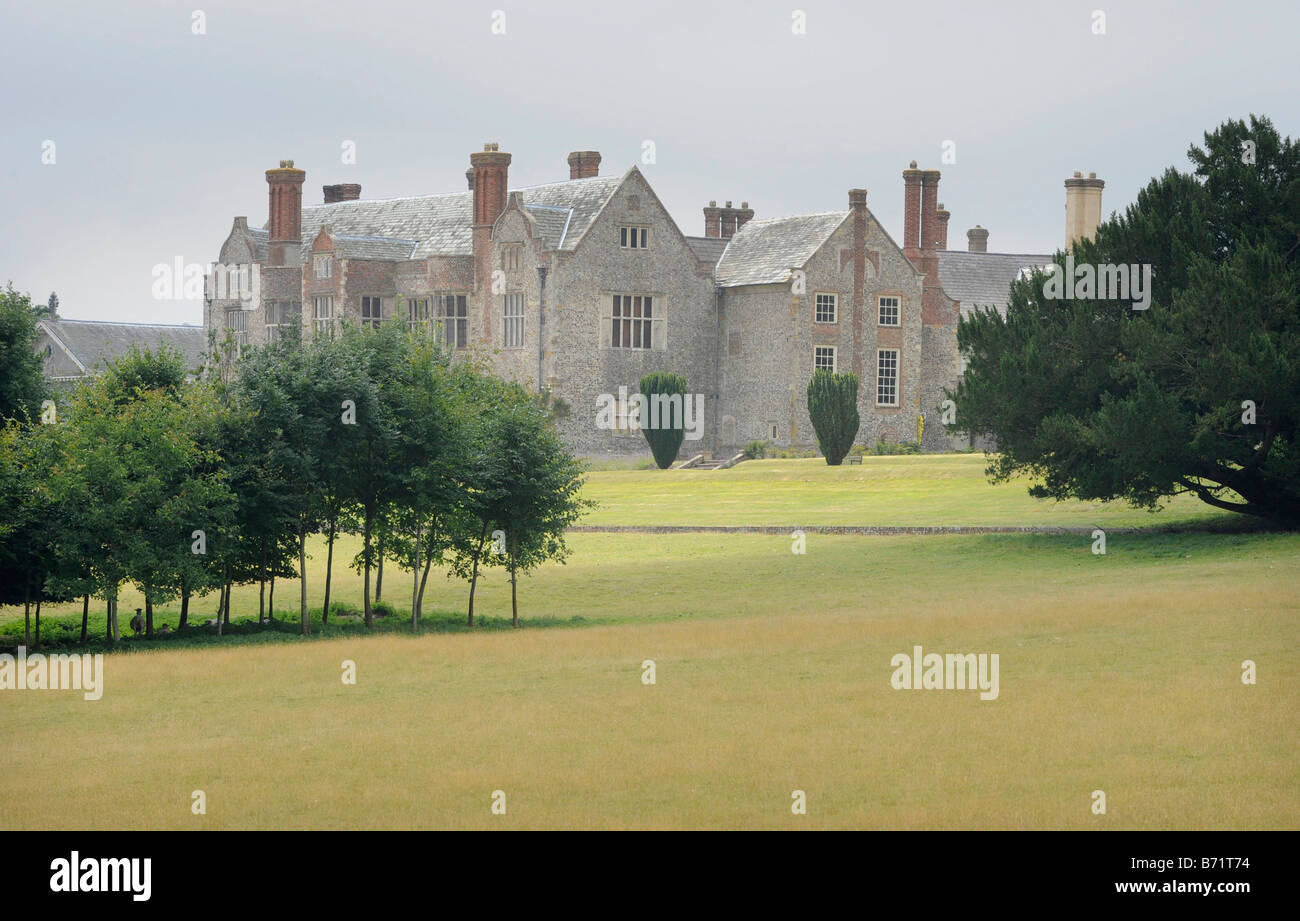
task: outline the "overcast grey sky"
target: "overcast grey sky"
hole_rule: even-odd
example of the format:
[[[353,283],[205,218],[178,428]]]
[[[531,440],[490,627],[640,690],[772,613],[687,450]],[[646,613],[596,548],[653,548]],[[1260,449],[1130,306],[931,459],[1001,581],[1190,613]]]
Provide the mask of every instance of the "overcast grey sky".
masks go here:
[[[964,248],[967,227],[989,227],[991,252],[1051,252],[1064,242],[1064,179],[1077,169],[1105,178],[1104,213],[1125,208],[1145,182],[1168,166],[1186,167],[1186,147],[1225,119],[1268,114],[1283,134],[1300,135],[1300,3],[1036,2],[871,3],[812,0],[636,3],[601,0],[287,3],[209,0],[67,3],[6,1],[0,15],[4,54],[0,62],[0,276],[41,301],[57,290],[63,316],[142,322],[201,322],[200,302],[154,300],[151,269],[158,263],[214,261],[235,214],[260,227],[268,215],[264,170],[289,157],[308,172],[303,203],[318,203],[325,183],[360,182],[366,199],[462,190],[469,154],[491,140],[513,154],[512,188],[567,178],[569,150],[597,149],[606,175],[639,164],[685,233],[700,235],[707,200],[747,200],[760,217],[844,209],[849,187],[867,187],[869,207],[897,239],[901,235],[902,171],[910,160],[943,171],[939,197],[951,212],[950,247]],[[356,164],[340,161],[345,139],[356,144]],[[955,142],[956,163],[941,163],[944,141]],[[641,163],[645,140],[655,143],[656,163]],[[193,34],[195,9],[205,13],[206,34]],[[54,141],[55,163],[41,163],[46,140]],[[805,13],[806,34],[795,33],[793,11]],[[504,35],[491,30],[496,10],[504,11]],[[1097,9],[1105,12],[1105,34],[1093,34]]]

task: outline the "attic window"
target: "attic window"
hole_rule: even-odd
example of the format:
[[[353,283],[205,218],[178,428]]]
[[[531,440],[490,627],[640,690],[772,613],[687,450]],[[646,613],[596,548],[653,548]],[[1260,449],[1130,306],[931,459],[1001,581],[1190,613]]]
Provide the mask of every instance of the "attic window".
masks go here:
[[[315,277],[319,279],[323,279],[332,277],[332,259],[330,255],[326,254],[324,255],[314,255],[313,262]]]
[[[523,248],[521,244],[507,244],[501,246],[501,268],[506,271],[515,271],[519,270],[521,262],[521,254]]]
[[[648,245],[648,228],[643,226],[620,226],[620,247],[624,249],[646,249]]]

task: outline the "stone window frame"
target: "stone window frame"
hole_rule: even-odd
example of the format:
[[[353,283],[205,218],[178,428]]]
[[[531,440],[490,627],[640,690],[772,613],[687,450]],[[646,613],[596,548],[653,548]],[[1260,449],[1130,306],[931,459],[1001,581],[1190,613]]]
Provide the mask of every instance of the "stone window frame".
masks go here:
[[[318,279],[328,279],[332,277],[333,256],[329,253],[314,253],[312,257],[314,276]]]
[[[526,330],[526,309],[525,296],[522,291],[506,292],[502,297],[502,347],[506,349],[524,349]],[[509,312],[512,305],[517,306],[518,314],[513,314]],[[511,335],[512,330],[516,330],[516,336]]]
[[[502,271],[512,272],[519,271],[522,265],[523,243],[502,243],[500,247],[500,267]]]
[[[825,356],[819,356],[818,352],[825,352],[829,351],[831,364],[828,369],[833,373],[837,373],[838,351],[837,346],[829,345],[816,345],[813,350],[813,371],[821,370],[825,366],[819,364],[819,359]]]
[[[876,313],[878,326],[889,328],[897,328],[902,326],[904,297],[901,293],[893,292],[876,292],[877,308]],[[882,314],[886,306],[882,302],[890,297],[896,301],[894,318],[896,322],[888,323],[884,322]]]
[[[334,295],[312,295],[313,327],[315,334],[319,336],[322,332],[331,337],[333,336],[335,318],[333,309]],[[321,309],[322,303],[326,309],[322,315]]]
[[[429,328],[432,315],[432,297],[427,295],[415,295],[404,299],[406,308],[406,320],[408,331],[417,333]]]
[[[898,408],[901,404],[901,380],[902,350],[897,348],[877,348],[876,374],[876,387],[875,406],[883,408]],[[882,383],[887,379],[882,374],[882,362],[885,356],[892,353],[893,357],[893,371],[892,382],[893,398],[892,402],[881,402]]]
[[[469,348],[468,321],[469,317],[468,304],[468,293],[453,291],[444,291],[432,293],[431,318],[438,324],[443,344],[453,350]],[[456,310],[455,314],[447,314],[446,309],[449,302],[453,304]],[[449,326],[448,320],[454,321]]]
[[[274,343],[280,340],[284,329],[291,326],[290,318],[296,313],[301,319],[302,305],[300,301],[286,300],[269,300],[267,306],[264,321],[267,343]]]
[[[384,302],[385,298],[380,295],[360,295],[358,302],[358,308],[361,327],[377,329],[382,325],[385,317]],[[372,313],[368,315],[366,306],[369,300],[372,311],[377,304],[378,310],[377,315]]]
[[[652,238],[649,225],[637,224],[619,224],[619,243],[620,249],[628,251],[643,251],[649,249]]]
[[[667,350],[667,336],[666,323],[668,311],[665,297],[659,293],[643,291],[606,291],[601,294],[601,308],[599,314],[599,349],[623,352],[663,352]],[[614,298],[637,298],[650,298],[651,317],[619,316],[618,320],[648,323],[650,327],[650,346],[635,346],[613,343],[614,307]]]
[[[839,293],[828,291],[815,291],[813,297],[813,322],[822,325],[834,325],[839,323]],[[820,298],[831,298],[831,313],[832,319],[826,320],[818,318],[821,307]]]

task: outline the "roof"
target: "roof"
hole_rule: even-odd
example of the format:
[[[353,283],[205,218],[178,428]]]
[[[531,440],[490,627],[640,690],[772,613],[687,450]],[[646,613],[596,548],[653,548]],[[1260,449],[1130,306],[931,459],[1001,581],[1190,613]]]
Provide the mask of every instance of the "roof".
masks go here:
[[[731,238],[716,267],[716,284],[725,287],[786,282],[790,277],[791,269],[802,267],[843,223],[849,216],[848,210],[827,213],[748,221]]]
[[[434,255],[472,256],[472,191],[373,201],[353,200],[302,208],[302,235],[304,256],[323,225],[328,224],[332,234],[340,237],[369,238],[414,243],[410,255],[402,257],[419,259]],[[573,251],[590,225],[625,179],[622,175],[563,181],[516,190],[538,225],[546,248]],[[383,258],[375,256],[360,256],[356,258]]]
[[[42,319],[38,325],[50,338],[63,347],[79,366],[87,372],[98,370],[107,363],[124,357],[134,345],[144,349],[157,349],[163,342],[184,354],[187,369],[194,370],[200,365],[207,344],[204,329],[199,326],[125,323],[63,319]]]
[[[405,261],[411,259],[418,244],[415,240],[390,237],[339,234],[334,236],[343,257],[350,258],[383,261]]]
[[[696,258],[711,265],[716,266],[723,252],[730,241],[728,238],[702,237],[685,236],[686,241]]]
[[[1011,283],[1019,276],[1023,268],[1050,264],[1054,260],[1051,255],[985,253],[945,250],[938,253],[940,283],[949,297],[959,301],[962,317],[966,316],[976,309],[991,306],[1005,316]]]

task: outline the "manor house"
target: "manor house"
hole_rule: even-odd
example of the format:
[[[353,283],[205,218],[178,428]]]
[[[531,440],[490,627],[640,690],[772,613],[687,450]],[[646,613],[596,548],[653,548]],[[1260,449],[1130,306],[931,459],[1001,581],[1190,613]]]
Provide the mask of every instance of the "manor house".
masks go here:
[[[232,338],[237,348],[272,341],[297,317],[307,334],[331,335],[344,319],[363,325],[402,323],[455,349],[478,352],[500,373],[566,401],[571,411],[559,424],[566,443],[582,455],[645,451],[644,438],[621,417],[611,429],[595,424],[599,395],[635,392],[641,375],[658,370],[680,373],[704,400],[703,438],[683,445],[683,452],[728,455],[754,439],[786,447],[816,444],[806,405],[806,386],[816,367],[855,372],[859,379],[860,442],[915,441],[921,414],[926,450],[961,448],[939,424],[939,405],[962,371],[955,330],[961,313],[979,307],[1005,308],[1008,286],[1023,268],[1050,262],[1050,256],[987,253],[987,229],[971,229],[966,251],[947,250],[949,214],[938,201],[939,170],[903,170],[904,224],[898,241],[874,218],[864,189],[848,189],[845,210],[761,219],[746,203],[705,206],[703,234],[686,233],[665,209],[646,177],[635,165],[619,175],[600,176],[601,154],[590,150],[570,153],[568,180],[521,189],[509,188],[510,154],[491,144],[471,154],[465,192],[365,201],[357,184],[325,185],[321,205],[302,206],[305,172],[287,161],[268,171],[269,221],[259,229],[237,216],[217,260],[222,265],[258,264],[261,296],[251,304],[209,285],[204,324],[212,341]],[[1101,179],[1077,175],[1067,183],[1067,237],[1091,233],[1100,218]]]

